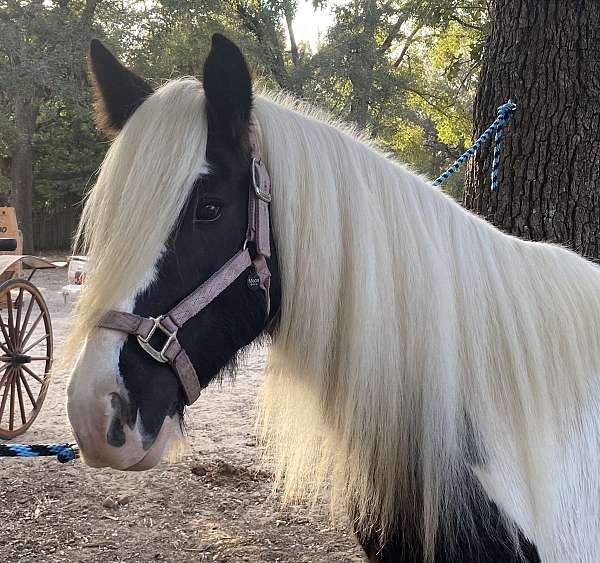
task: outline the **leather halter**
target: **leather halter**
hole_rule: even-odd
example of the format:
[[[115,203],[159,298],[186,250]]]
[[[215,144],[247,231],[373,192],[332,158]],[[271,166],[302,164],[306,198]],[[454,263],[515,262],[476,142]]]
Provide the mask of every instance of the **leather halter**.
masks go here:
[[[161,363],[168,363],[177,376],[185,395],[186,404],[190,405],[199,397],[201,389],[200,383],[191,361],[177,339],[177,332],[189,320],[197,315],[246,271],[250,266],[254,268],[248,279],[248,286],[252,289],[260,288],[264,293],[266,301],[266,318],[270,309],[270,282],[271,274],[266,261],[270,256],[269,204],[271,200],[271,182],[267,169],[261,159],[256,123],[251,119],[249,130],[251,165],[251,178],[248,206],[248,223],[245,242],[239,251],[206,281],[181,301],[169,311],[157,317],[144,317],[131,313],[112,310],[106,313],[98,323],[99,327],[124,332],[136,336],[139,344],[153,359]],[[160,350],[154,347],[150,340],[159,332],[166,338]],[[248,249],[248,243],[253,243],[256,252],[253,258]]]

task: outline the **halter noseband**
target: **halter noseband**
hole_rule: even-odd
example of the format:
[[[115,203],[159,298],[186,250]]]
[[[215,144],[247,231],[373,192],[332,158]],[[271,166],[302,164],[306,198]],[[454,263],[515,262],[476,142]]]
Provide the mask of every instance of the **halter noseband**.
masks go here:
[[[251,180],[248,204],[248,223],[245,241],[242,248],[227,262],[207,280],[169,311],[157,317],[143,317],[135,314],[112,310],[106,313],[98,323],[99,327],[124,332],[136,336],[140,346],[156,361],[169,364],[177,376],[185,394],[186,404],[192,404],[200,396],[201,386],[195,370],[187,354],[177,339],[177,332],[189,320],[197,315],[210,303],[236,280],[248,268],[253,266],[254,272],[248,277],[248,285],[250,289],[260,288],[264,293],[267,306],[266,314],[268,318],[270,307],[270,282],[271,274],[266,261],[270,256],[269,204],[271,200],[271,181],[266,167],[261,158],[255,121],[250,121],[249,134],[251,165]],[[166,338],[160,350],[153,347],[150,341],[160,331]],[[248,249],[248,243],[253,243],[255,250],[254,259]]]

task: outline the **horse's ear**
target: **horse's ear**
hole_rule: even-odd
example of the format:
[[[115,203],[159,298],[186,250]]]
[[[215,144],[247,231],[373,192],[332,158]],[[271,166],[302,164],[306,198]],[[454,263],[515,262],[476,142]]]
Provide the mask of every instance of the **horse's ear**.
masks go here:
[[[96,122],[98,126],[107,136],[111,137],[117,134],[125,124],[127,120],[145,99],[153,93],[153,88],[141,78],[121,64],[101,42],[94,39],[90,45],[89,62],[90,74],[92,81]]]
[[[239,142],[241,132],[246,131],[252,108],[252,87],[250,73],[244,57],[236,45],[221,34],[213,34],[211,49],[204,65],[203,76],[203,86],[206,97],[209,123],[215,126],[218,133],[224,136],[226,140],[233,142]]]

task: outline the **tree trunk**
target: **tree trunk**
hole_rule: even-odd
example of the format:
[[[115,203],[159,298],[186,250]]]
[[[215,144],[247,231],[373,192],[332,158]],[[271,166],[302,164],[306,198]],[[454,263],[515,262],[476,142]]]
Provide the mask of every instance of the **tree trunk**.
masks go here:
[[[497,107],[512,97],[518,107],[514,118],[505,132],[500,165],[500,187],[497,193],[490,192],[490,176],[493,148],[490,143],[475,157],[467,172],[464,204],[505,231],[527,239],[560,242],[587,256],[600,258],[600,11],[596,0],[495,0],[491,9],[491,28],[484,54],[479,90],[474,107],[475,137],[495,119]]]
[[[294,66],[294,70],[290,77],[291,83],[290,88],[296,96],[301,97],[303,96],[303,79],[301,71],[301,63],[300,56],[293,28],[293,16],[290,8],[288,6],[285,10],[285,17],[288,34],[290,41],[290,50],[292,61]]]
[[[285,16],[290,42],[291,57],[295,68],[298,68],[300,65],[300,60],[298,48],[296,41],[294,32],[293,27],[293,16],[290,9],[288,7],[285,11]]]
[[[12,198],[12,202],[15,208],[18,224],[23,236],[23,253],[33,253],[34,249],[33,242],[33,223],[32,210],[33,188],[33,138],[37,113],[37,109],[30,99],[20,94],[15,97],[14,108],[14,115],[16,134],[15,142],[11,162]]]
[[[366,0],[356,3],[355,7],[360,10],[361,30],[356,36],[352,55],[352,67],[350,75],[350,80],[352,84],[352,90],[350,114],[351,118],[361,130],[367,127],[369,119],[369,107],[372,88],[374,68],[377,56],[377,48],[375,37],[379,15],[376,0]]]

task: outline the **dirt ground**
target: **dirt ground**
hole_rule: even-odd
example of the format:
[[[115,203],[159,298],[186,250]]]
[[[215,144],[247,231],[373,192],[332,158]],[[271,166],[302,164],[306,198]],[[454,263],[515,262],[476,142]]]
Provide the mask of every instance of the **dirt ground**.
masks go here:
[[[272,495],[270,475],[258,467],[252,412],[265,361],[265,350],[258,350],[250,356],[234,383],[209,388],[188,412],[190,450],[181,461],[171,464],[164,462],[152,470],[138,474],[87,468],[80,460],[62,465],[53,458],[39,459],[0,458],[0,559],[8,563],[42,561],[49,563],[66,561],[85,562],[290,562],[337,563],[365,561],[347,527],[331,527],[324,505],[312,511],[283,509]],[[21,443],[40,443],[72,441],[65,410],[66,374],[58,373],[53,379],[41,413],[29,431],[13,441]],[[55,334],[55,358],[59,358],[69,320],[70,304],[64,304],[60,288],[67,282],[64,269],[37,273],[33,279],[45,296],[51,312]]]

